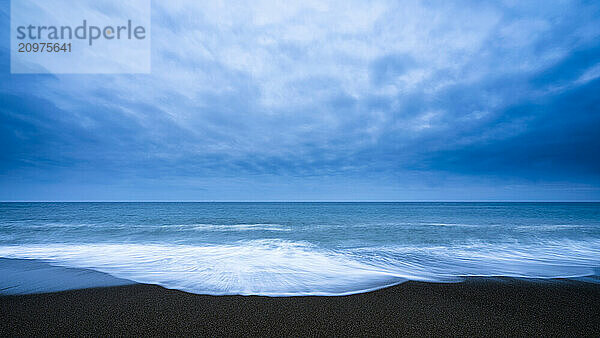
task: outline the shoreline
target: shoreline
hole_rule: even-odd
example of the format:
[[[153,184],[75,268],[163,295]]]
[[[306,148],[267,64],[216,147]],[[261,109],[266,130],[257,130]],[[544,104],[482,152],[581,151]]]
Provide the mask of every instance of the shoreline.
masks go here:
[[[569,280],[530,280],[500,277],[496,278],[474,277],[458,283],[434,283],[409,281],[401,284],[365,293],[343,296],[305,296],[287,297],[198,295],[147,284],[95,288],[29,295],[0,296],[0,336],[63,335],[278,335],[342,335],[394,336],[461,335],[481,336],[498,335],[543,335],[600,336],[600,284]]]

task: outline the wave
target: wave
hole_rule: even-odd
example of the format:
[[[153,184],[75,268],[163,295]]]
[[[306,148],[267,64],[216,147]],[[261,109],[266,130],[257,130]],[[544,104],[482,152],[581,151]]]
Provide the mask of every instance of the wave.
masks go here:
[[[69,245],[64,244],[0,246],[0,256],[8,258],[34,259],[65,267],[92,269],[120,278],[142,283],[158,284],[165,287],[194,293],[218,295],[232,294],[278,296],[323,295],[343,295],[364,292],[412,280],[447,282],[458,281],[465,276],[499,276],[541,278],[567,278],[593,275],[600,264],[600,243],[596,241],[576,241],[544,242],[533,245],[515,243],[495,244],[481,243],[453,246],[393,246],[371,247],[337,250],[321,248],[308,242],[267,239],[237,242],[227,245],[109,244]]]
[[[123,228],[147,230],[152,229],[152,226],[141,224],[135,224],[131,225],[123,224],[103,224],[101,225],[93,223],[62,223],[58,222],[44,223],[26,223],[6,224],[2,224],[3,229],[19,230],[28,229],[40,229],[49,231],[53,229],[65,229],[92,228],[100,230],[121,229]],[[189,230],[212,231],[246,231],[250,230],[273,231],[291,231],[290,227],[280,224],[260,223],[254,224],[191,224],[169,225],[159,225],[155,228],[174,230]]]
[[[535,232],[540,231],[556,231],[560,230],[583,229],[590,228],[584,225],[570,224],[544,224],[542,225],[537,225],[517,226],[516,229],[523,231]]]
[[[283,225],[277,224],[266,224],[259,223],[255,224],[233,224],[229,225],[223,224],[200,224],[178,225],[174,226],[170,225],[165,225],[161,227],[171,229],[175,228],[208,231],[250,231],[254,230],[267,231],[291,231],[290,228]]]
[[[341,254],[319,250],[307,243],[276,240],[261,240],[233,245],[194,246],[184,245],[99,244],[89,245],[36,245],[0,247],[0,257],[37,259],[63,266],[85,268],[108,273],[116,277],[143,283],[158,284],[166,287],[190,292],[217,295],[230,294],[281,296],[306,295],[332,295],[356,293],[403,281],[396,276]]]

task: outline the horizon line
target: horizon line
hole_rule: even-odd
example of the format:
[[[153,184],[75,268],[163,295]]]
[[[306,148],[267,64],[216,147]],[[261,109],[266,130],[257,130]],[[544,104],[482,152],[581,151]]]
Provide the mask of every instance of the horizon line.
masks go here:
[[[0,200],[0,203],[600,203],[600,200]]]

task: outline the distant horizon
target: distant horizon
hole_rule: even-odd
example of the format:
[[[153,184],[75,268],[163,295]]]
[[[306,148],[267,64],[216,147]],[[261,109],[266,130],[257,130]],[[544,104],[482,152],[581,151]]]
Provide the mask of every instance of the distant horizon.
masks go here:
[[[600,203],[600,200],[179,200],[89,200],[25,200],[8,200],[4,201],[0,201],[0,203]]]

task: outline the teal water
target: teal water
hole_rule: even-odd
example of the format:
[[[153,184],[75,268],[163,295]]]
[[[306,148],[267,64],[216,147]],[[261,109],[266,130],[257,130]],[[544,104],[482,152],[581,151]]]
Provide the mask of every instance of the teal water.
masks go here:
[[[596,276],[600,263],[600,203],[0,203],[0,257],[38,260],[65,267],[93,269],[120,278],[203,294],[249,294],[279,296],[300,295],[338,295],[362,292],[410,280],[453,282],[467,276],[507,276],[537,278]]]

